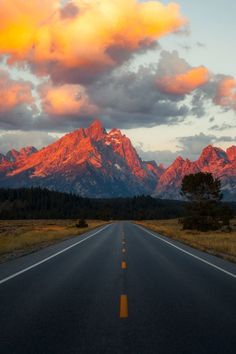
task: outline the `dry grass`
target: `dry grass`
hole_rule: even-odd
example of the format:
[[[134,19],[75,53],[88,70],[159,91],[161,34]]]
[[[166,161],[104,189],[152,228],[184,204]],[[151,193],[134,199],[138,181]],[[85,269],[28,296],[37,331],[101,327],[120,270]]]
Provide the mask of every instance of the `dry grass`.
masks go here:
[[[236,262],[236,218],[231,225],[234,231],[230,232],[224,232],[220,231],[208,232],[202,233],[204,232],[182,230],[182,225],[177,222],[179,221],[175,219],[173,220],[163,220],[147,221],[137,222],[137,223],[146,227],[161,234],[169,237],[173,239],[184,243],[189,245],[193,247],[217,256],[221,257],[230,261]]]
[[[0,262],[26,254],[55,243],[83,233],[91,230],[106,223],[107,222],[88,220],[89,227],[87,228],[80,229],[76,227],[76,220],[25,220],[23,221],[0,221]]]

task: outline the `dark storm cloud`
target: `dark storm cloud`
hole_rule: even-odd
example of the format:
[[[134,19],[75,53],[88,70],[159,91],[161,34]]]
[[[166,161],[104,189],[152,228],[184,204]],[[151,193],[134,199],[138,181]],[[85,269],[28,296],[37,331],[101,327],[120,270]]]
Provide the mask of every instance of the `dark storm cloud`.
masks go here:
[[[20,130],[22,129],[27,130],[31,130],[34,124],[34,122],[33,113],[31,109],[25,105],[21,105],[17,107],[16,107],[9,111],[1,112],[0,113],[0,129],[5,130]]]
[[[145,67],[141,67],[136,73],[125,70],[105,76],[100,80],[88,87],[89,96],[96,105],[101,108],[101,115],[108,127],[118,125],[123,128],[131,128],[140,126],[144,126],[148,127],[163,124],[175,124],[183,121],[189,112],[189,108],[182,102],[182,98],[172,97],[162,93],[158,90],[155,84],[156,70],[155,66]]]

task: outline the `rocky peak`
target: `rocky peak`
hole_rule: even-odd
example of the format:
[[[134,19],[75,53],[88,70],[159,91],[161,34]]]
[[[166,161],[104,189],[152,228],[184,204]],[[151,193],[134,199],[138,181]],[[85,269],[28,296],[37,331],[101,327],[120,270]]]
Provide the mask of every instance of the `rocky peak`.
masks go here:
[[[6,155],[6,159],[10,162],[15,162],[18,158],[20,153],[16,150],[15,149],[11,149],[13,150],[8,151]]]
[[[151,172],[156,176],[159,178],[163,173],[165,170],[164,166],[161,164],[158,166],[156,162],[157,161],[146,161],[148,162],[143,162],[143,164],[146,168],[147,170]]]
[[[122,134],[120,130],[119,129],[115,129],[115,128],[111,130],[108,135],[111,137],[122,137]]]
[[[201,167],[208,166],[206,165],[217,163],[221,160],[223,162],[227,162],[228,160],[228,158],[226,152],[220,148],[214,147],[211,145],[210,145],[203,149],[202,153],[197,162],[198,166]]]
[[[229,161],[235,161],[236,159],[236,146],[231,146],[231,147],[226,150],[226,151]]]
[[[30,156],[38,151],[34,146],[30,146],[20,149],[19,153],[21,157],[25,157]]]
[[[176,167],[174,168],[179,167],[180,167],[184,165],[186,161],[180,156],[178,156],[170,167]]]
[[[0,153],[0,163],[5,162],[7,161],[5,155],[4,155]]]
[[[86,129],[85,130],[86,135],[90,137],[91,139],[95,141],[99,141],[103,139],[106,134],[107,136],[107,133],[101,122],[102,121],[96,120]]]
[[[5,155],[5,160],[7,160],[9,162],[15,162],[21,159],[23,159],[30,156],[38,151],[35,147],[31,146],[26,147],[22,148],[18,151],[14,149],[11,150],[7,152],[6,157]]]

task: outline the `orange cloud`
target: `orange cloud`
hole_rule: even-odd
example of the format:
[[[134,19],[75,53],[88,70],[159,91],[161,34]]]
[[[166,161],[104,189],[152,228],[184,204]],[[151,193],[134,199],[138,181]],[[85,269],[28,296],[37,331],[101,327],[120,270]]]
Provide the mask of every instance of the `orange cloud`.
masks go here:
[[[227,77],[223,79],[218,83],[217,92],[214,101],[217,104],[222,106],[231,108],[236,109],[236,80],[231,77]]]
[[[151,43],[166,34],[177,31],[186,24],[186,19],[181,15],[179,6],[174,3],[165,5],[157,1],[148,1],[140,4],[137,0],[75,0],[62,7],[60,0],[36,0],[32,1],[18,0],[0,0],[1,17],[0,26],[0,54],[9,56],[8,63],[27,62],[39,68],[44,68],[44,65],[53,64],[57,63],[66,68],[87,68],[97,65],[109,67],[116,66],[118,59],[108,51],[115,48],[122,48],[127,51],[134,52],[141,48],[144,43]]]
[[[84,88],[79,85],[63,85],[58,87],[48,86],[43,86],[40,91],[42,107],[44,112],[51,115],[56,116],[63,116],[67,115],[72,116],[85,115],[93,115],[97,113],[97,107],[91,103],[88,97],[85,92]]]
[[[8,74],[4,71],[0,71],[0,112],[5,112],[9,111],[19,105],[26,104],[32,104],[34,101],[34,99],[31,92],[32,86],[30,83],[22,81],[17,81],[11,80]]]
[[[199,87],[205,84],[209,81],[210,77],[209,70],[202,66],[195,68],[191,69],[185,73],[173,76],[167,76],[157,79],[156,83],[158,87],[162,92],[175,95],[184,95],[190,93]]]

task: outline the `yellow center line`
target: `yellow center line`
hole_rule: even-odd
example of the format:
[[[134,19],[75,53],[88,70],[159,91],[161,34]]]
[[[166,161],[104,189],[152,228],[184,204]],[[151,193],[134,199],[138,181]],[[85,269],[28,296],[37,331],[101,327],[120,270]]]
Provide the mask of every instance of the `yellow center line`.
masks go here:
[[[127,318],[128,316],[128,299],[127,295],[121,295],[120,298],[120,318]]]
[[[127,269],[127,266],[126,261],[122,261],[122,269]]]

